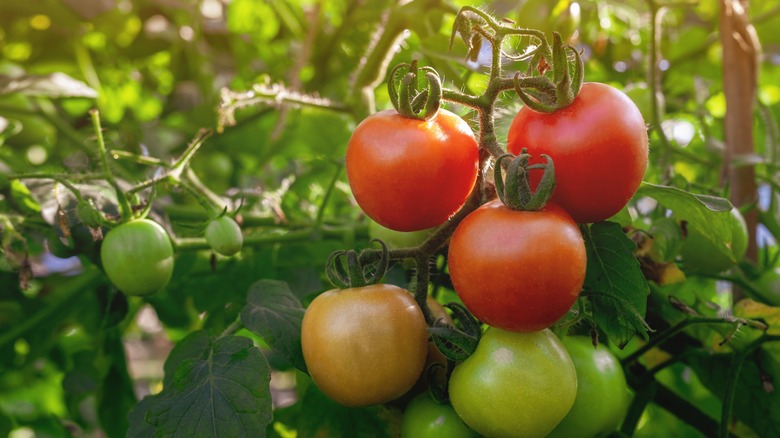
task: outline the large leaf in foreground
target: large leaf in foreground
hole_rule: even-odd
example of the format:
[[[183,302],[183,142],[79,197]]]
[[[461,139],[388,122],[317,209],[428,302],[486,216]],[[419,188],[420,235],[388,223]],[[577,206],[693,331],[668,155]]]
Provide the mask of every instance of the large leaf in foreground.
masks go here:
[[[649,328],[644,320],[649,290],[647,282],[633,253],[636,245],[623,232],[619,224],[611,222],[594,223],[589,229],[583,228],[588,262],[583,295],[590,300],[595,321],[611,340],[622,347],[637,333],[646,339]]]
[[[230,436],[235,437],[265,437],[265,431],[272,418],[272,408],[269,384],[270,378],[270,369],[264,357],[248,337],[228,336],[204,342],[204,332],[197,332],[182,341],[185,347],[167,361],[177,363],[175,367],[166,366],[166,371],[175,369],[173,377],[167,376],[165,388],[160,394],[145,398],[130,414],[131,418],[139,419],[141,410],[145,411],[144,418],[151,427],[134,425],[127,436],[151,436],[175,436],[198,437]]]
[[[247,298],[247,304],[241,312],[241,320],[246,328],[261,337],[275,350],[284,356],[289,362],[302,371],[306,371],[306,367],[303,357],[301,345],[301,328],[303,317],[305,311],[286,282],[274,280],[259,280],[250,287]]]

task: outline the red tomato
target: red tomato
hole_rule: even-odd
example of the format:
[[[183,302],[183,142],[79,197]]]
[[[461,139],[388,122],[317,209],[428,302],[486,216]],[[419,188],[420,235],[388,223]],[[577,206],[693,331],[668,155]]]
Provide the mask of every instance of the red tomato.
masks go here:
[[[504,330],[524,332],[541,330],[551,325],[564,316],[579,295],[584,280],[586,267],[586,253],[583,238],[576,224],[564,210],[549,202],[541,211],[518,211],[510,209],[497,199],[477,209],[464,219],[453,234],[449,249],[449,269],[454,288],[467,308],[481,321]]]
[[[428,120],[420,120],[403,117],[394,110],[383,111],[370,116],[358,125],[349,142],[346,154],[346,168],[348,180],[357,202],[367,215],[383,226],[398,231],[416,231],[440,225],[461,208],[473,188],[477,176],[479,161],[478,145],[470,128],[464,120],[449,111],[440,109],[436,115]]]
[[[611,217],[623,208],[635,193],[641,183],[648,161],[648,137],[645,123],[638,108],[625,94],[610,86],[598,83],[585,83],[579,95],[570,106],[549,114],[536,112],[525,106],[518,113],[509,128],[507,150],[517,155],[524,147],[532,157],[531,163],[542,163],[541,154],[548,154],[554,161],[556,173],[556,187],[551,200],[566,210],[577,223],[597,222]],[[542,172],[530,172],[532,188],[537,185]]]

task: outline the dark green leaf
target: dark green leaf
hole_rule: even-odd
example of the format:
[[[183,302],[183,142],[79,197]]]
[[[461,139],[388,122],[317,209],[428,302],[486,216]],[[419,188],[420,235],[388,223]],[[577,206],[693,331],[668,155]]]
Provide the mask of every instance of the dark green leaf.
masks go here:
[[[595,321],[611,340],[623,347],[637,332],[646,340],[649,328],[644,320],[649,289],[638,262],[633,254],[636,245],[623,232],[619,224],[611,222],[601,222],[593,224],[589,229],[583,228],[588,262],[583,294],[590,300]]]
[[[248,291],[247,304],[241,312],[241,319],[246,328],[263,338],[271,347],[286,357],[293,365],[306,372],[306,367],[303,357],[301,346],[301,326],[305,310],[285,282],[273,280],[260,280],[252,285]]]
[[[190,357],[186,357],[183,351],[174,359],[179,362],[172,380],[172,384],[166,385],[163,391],[149,403],[145,420],[156,427],[155,436],[211,437],[215,436],[246,437],[263,436],[266,427],[272,418],[271,394],[269,386],[270,368],[260,352],[247,337],[229,336],[218,339],[199,352],[189,346]],[[140,432],[147,432],[141,427]]]
[[[126,359],[120,331],[117,329],[113,329],[106,335],[105,352],[110,361],[107,373],[102,383],[102,387],[98,397],[98,413],[103,430],[108,437],[124,437],[129,427],[128,414],[137,402],[133,388],[133,381],[128,373]]]
[[[331,400],[326,396],[315,386],[311,385],[303,396],[297,431],[299,437],[310,437],[375,438],[398,436],[398,433],[392,433],[393,422],[389,421],[390,411],[383,406],[378,406],[366,408],[351,408],[343,406]]]
[[[161,396],[162,395],[150,395],[141,400],[129,413],[128,418],[130,426],[127,432],[127,438],[153,438],[155,435],[156,427],[146,421],[145,417],[147,412],[150,411]]]
[[[733,406],[733,416],[746,424],[759,436],[763,438],[773,438],[780,437],[780,393],[777,389],[777,385],[780,380],[780,351],[770,344],[759,350],[757,354],[749,356],[745,361],[736,384],[736,390]],[[689,363],[706,386],[722,399],[727,385],[730,368],[732,364],[733,355],[713,355],[708,352],[702,352],[690,356]]]

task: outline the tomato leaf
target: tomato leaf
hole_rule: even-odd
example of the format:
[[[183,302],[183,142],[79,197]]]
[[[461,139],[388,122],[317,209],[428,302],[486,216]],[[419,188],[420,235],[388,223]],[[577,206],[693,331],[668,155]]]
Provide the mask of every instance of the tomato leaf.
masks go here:
[[[622,347],[637,333],[647,340],[649,328],[644,319],[649,291],[647,282],[633,253],[635,246],[634,242],[624,234],[619,224],[611,222],[600,222],[592,225],[589,229],[583,227],[588,262],[583,293],[591,302],[593,316],[597,324],[607,335],[612,340]]]
[[[300,370],[306,371],[301,344],[301,328],[303,317],[305,311],[291,290],[286,282],[274,280],[259,280],[250,287],[247,298],[247,304],[241,312],[241,319],[245,327],[262,338],[275,350],[281,354]]]
[[[752,354],[745,360],[736,384],[736,391],[733,403],[733,416],[750,427],[757,437],[780,437],[780,417],[777,410],[780,405],[780,393],[775,386],[780,380],[780,351],[775,344],[766,344],[756,354]],[[706,351],[698,351],[688,359],[688,363],[699,377],[704,385],[720,398],[724,395],[729,378],[729,371],[732,365],[733,355],[714,355]]]
[[[718,251],[729,257],[733,261],[737,261],[730,243],[738,236],[733,235],[730,212],[733,207],[728,199],[713,196],[690,193],[675,187],[656,185],[644,182],[636,194],[653,198],[665,207],[673,211],[676,217],[687,221],[687,226],[693,228],[716,247]]]
[[[180,435],[195,437],[214,436],[215,429],[225,436],[242,437],[254,437],[269,424],[272,418],[272,408],[269,384],[270,378],[270,367],[260,352],[247,337],[227,336],[212,341],[205,332],[197,332],[182,341],[182,347],[166,361],[166,381],[163,391],[158,395],[146,397],[130,413],[133,425],[127,435],[133,437]],[[153,428],[138,423],[142,412],[146,423],[150,424]]]
[[[399,435],[391,432],[391,422],[384,418],[390,415],[391,411],[383,406],[376,406],[364,408],[352,408],[343,406],[331,400],[326,396],[315,386],[311,384],[303,396],[297,424],[297,436],[304,437],[326,436],[331,437],[358,438],[389,437]]]

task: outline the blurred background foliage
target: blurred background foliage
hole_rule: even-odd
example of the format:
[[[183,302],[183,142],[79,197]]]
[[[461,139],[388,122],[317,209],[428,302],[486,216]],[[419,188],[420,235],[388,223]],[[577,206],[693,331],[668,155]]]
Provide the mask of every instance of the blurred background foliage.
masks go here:
[[[160,390],[162,361],[173,343],[196,328],[222,329],[236,318],[251,283],[260,278],[284,279],[301,299],[326,287],[321,269],[330,251],[367,244],[367,223],[353,202],[341,168],[349,133],[369,109],[391,107],[382,83],[389,57],[396,63],[415,59],[438,70],[448,87],[476,93],[484,84],[485,55],[469,62],[459,40],[449,49],[454,12],[462,5],[475,5],[527,27],[560,32],[584,51],[587,80],[606,82],[624,90],[638,104],[651,128],[651,166],[645,179],[710,194],[726,195],[721,179],[726,102],[723,91],[718,0],[664,2],[657,48],[652,43],[651,11],[662,5],[654,0],[520,0],[474,1],[414,0],[407,2],[352,0],[30,0],[0,2],[0,214],[4,256],[0,268],[0,436],[123,436],[128,427],[127,414],[141,396]],[[87,175],[96,168],[94,140],[87,111],[96,106],[102,115],[109,147],[168,161],[180,153],[201,128],[225,129],[209,138],[193,162],[193,168],[207,186],[241,209],[245,232],[256,239],[237,259],[214,259],[208,251],[181,251],[171,285],[154,297],[129,301],[114,291],[94,264],[96,249],[87,228],[79,224],[72,195],[50,181],[9,182],[9,173],[42,172]],[[775,273],[777,166],[780,143],[776,122],[780,108],[780,5],[774,1],[752,1],[749,14],[761,44],[755,155],[737,158],[756,166],[764,215],[759,234],[761,258],[745,271],[748,281]],[[166,217],[176,235],[187,237],[207,216],[191,198],[176,190],[162,190],[153,215]],[[663,383],[717,419],[720,403],[688,365],[679,364],[658,374]],[[639,422],[636,436],[701,436],[694,428],[653,404]],[[700,303],[723,301],[713,278],[686,282],[680,294]],[[134,184],[154,175],[154,168],[119,159],[113,167],[121,179]],[[254,91],[258,96],[253,105],[236,111],[236,124],[220,127],[232,94]],[[520,103],[507,92],[499,107],[497,126],[502,139]],[[107,211],[113,208],[112,195],[101,184],[78,180],[77,185]],[[659,112],[653,115],[649,57],[652,47],[658,49]],[[55,216],[60,208],[68,213],[73,235],[64,241]],[[22,290],[18,273],[27,261],[29,253],[34,276]],[[291,390],[289,374],[276,374],[277,398]],[[290,368],[269,352],[269,359],[276,370]],[[306,233],[320,216],[326,226],[315,233]],[[634,225],[648,230],[652,223],[640,214]],[[455,107],[476,128],[474,115]],[[392,274],[393,281],[406,282],[403,271]],[[675,319],[656,313],[657,321]],[[515,51],[529,42],[518,40]]]

